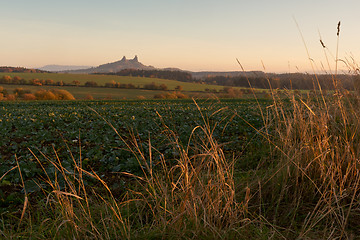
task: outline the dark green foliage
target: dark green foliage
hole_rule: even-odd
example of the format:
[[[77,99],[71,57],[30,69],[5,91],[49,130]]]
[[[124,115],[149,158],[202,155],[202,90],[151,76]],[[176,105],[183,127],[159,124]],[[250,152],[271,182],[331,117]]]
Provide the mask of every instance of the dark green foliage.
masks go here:
[[[0,138],[0,176],[16,164],[15,153],[19,159],[21,168],[27,181],[35,179],[41,175],[41,171],[35,158],[29,149],[34,152],[41,162],[47,162],[43,154],[55,161],[55,150],[64,165],[73,166],[70,151],[76,160],[80,158],[80,148],[84,167],[93,169],[100,174],[105,175],[110,172],[118,172],[141,173],[141,167],[132,154],[128,150],[124,142],[118,137],[114,131],[101,117],[109,121],[124,139],[130,141],[129,137],[132,133],[141,142],[144,149],[148,148],[149,137],[153,147],[160,151],[153,156],[154,160],[163,154],[170,159],[176,158],[163,133],[163,122],[176,131],[182,144],[186,146],[193,128],[202,123],[201,115],[192,100],[160,101],[151,100],[147,101],[103,101],[81,102],[0,102],[0,128],[2,132],[2,138]],[[204,114],[211,116],[210,123],[219,125],[213,135],[223,146],[230,159],[247,153],[249,148],[249,142],[253,143],[252,147],[261,145],[260,137],[255,135],[255,131],[242,120],[236,117],[232,118],[235,111],[242,114],[244,118],[256,127],[261,127],[261,119],[256,108],[256,103],[252,100],[228,100],[220,102],[203,102],[199,103]],[[13,171],[5,177],[20,185],[17,172]],[[255,162],[249,165],[254,167],[260,159],[249,154],[249,159]],[[212,115],[220,108],[228,109]],[[54,171],[53,167],[49,166],[48,171]],[[264,107],[268,102],[262,102]]]

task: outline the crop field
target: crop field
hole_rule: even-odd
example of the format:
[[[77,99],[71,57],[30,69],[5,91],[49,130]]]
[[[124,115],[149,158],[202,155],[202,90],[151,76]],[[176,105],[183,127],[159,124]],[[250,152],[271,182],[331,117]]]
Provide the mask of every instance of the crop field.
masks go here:
[[[184,91],[205,91],[205,89],[214,89],[219,90],[224,88],[222,86],[214,85],[202,84],[183,82],[173,80],[169,80],[156,78],[136,77],[120,76],[104,75],[82,74],[72,74],[50,73],[0,73],[0,78],[7,75],[12,77],[17,76],[23,79],[27,80],[36,79],[45,80],[50,79],[55,82],[60,81],[70,84],[76,80],[82,85],[89,81],[97,82],[99,86],[103,86],[107,83],[113,81],[125,84],[133,84],[141,87],[146,84],[154,82],[159,85],[162,84],[166,84],[169,90],[174,90],[177,86],[181,85]]]
[[[172,101],[151,101],[105,101],[63,102],[0,102],[0,127],[3,136],[0,140],[0,176],[16,164],[15,157],[16,156],[24,173],[26,190],[31,191],[38,191],[39,187],[35,184],[34,180],[42,171],[35,159],[34,154],[40,158],[42,154],[54,157],[55,151],[66,166],[71,165],[70,151],[75,158],[79,158],[81,153],[84,168],[92,168],[104,175],[111,172],[119,172],[140,173],[139,165],[109,123],[126,139],[132,132],[144,145],[150,139],[153,146],[168,157],[173,158],[171,148],[167,149],[165,138],[161,133],[164,123],[176,131],[180,138],[182,144],[186,145],[192,130],[202,122],[201,114],[192,100]],[[234,112],[240,112],[254,127],[260,127],[262,123],[255,108],[255,100],[229,100],[220,102],[212,102],[204,101],[199,103],[202,113],[211,117],[209,120],[211,124],[220,123],[215,129],[213,134],[223,145],[225,151],[232,154],[229,156],[237,158],[248,150],[244,146],[254,140],[254,130],[241,119],[234,117]],[[18,174],[15,172],[7,177],[12,183],[20,184]],[[223,107],[223,110],[213,115],[212,114]],[[253,154],[251,158],[257,158]],[[265,106],[266,102],[261,103]]]
[[[257,136],[256,132],[249,124],[259,129],[263,124],[255,100],[202,100],[197,103],[191,100],[144,100],[142,101],[51,101],[13,102],[0,102],[0,127],[2,134],[0,141],[0,176],[4,176],[0,181],[0,214],[7,219],[5,224],[15,224],[10,221],[18,219],[10,217],[8,213],[16,213],[24,202],[24,190],[35,208],[40,207],[41,197],[53,195],[52,181],[60,192],[67,191],[69,178],[76,175],[77,163],[81,164],[81,168],[95,174],[106,181],[114,197],[121,198],[126,190],[133,187],[133,181],[123,177],[125,173],[143,176],[147,163],[141,163],[130,147],[134,139],[147,158],[152,160],[153,168],[158,168],[160,159],[167,159],[167,164],[175,165],[179,154],[169,140],[166,129],[171,129],[177,136],[177,145],[192,146],[201,138],[202,133],[197,133],[196,127],[206,124],[213,130],[212,135],[219,141],[226,156],[230,159],[244,159],[236,164],[238,171],[236,175],[243,175],[240,171],[248,171],[255,168],[268,150],[262,143],[261,137]],[[85,188],[103,189],[94,179],[84,176],[81,181]],[[269,101],[259,101],[264,110]],[[194,133],[200,138],[189,141]],[[21,170],[21,175],[16,170],[8,171],[17,167]],[[61,172],[61,168],[66,169],[65,176]],[[236,114],[241,114],[242,118],[236,117]],[[254,154],[255,150],[264,149]],[[33,211],[31,206],[27,211]],[[149,151],[149,147],[155,151]]]

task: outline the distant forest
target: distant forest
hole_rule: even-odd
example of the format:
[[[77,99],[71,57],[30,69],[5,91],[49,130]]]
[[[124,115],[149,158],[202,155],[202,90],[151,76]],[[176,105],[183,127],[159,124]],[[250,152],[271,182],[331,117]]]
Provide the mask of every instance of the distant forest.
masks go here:
[[[1,67],[0,68],[0,72],[13,73],[11,72],[18,73],[47,73],[47,71],[44,71],[36,69],[30,69],[22,67],[11,67],[3,66]]]
[[[164,70],[149,70],[129,69],[125,69],[115,73],[106,73],[105,74],[110,75],[124,76],[143,77],[156,78],[174,80],[185,82],[191,82],[195,81],[192,77],[191,73],[182,71]],[[99,73],[99,74],[103,74],[105,73]]]
[[[321,74],[317,75],[297,73],[279,74],[264,74],[257,76],[216,76],[210,75],[200,78],[201,79],[193,78],[190,72],[166,70],[146,70],[126,69],[116,73],[108,73],[111,75],[128,76],[149,77],[174,80],[185,82],[197,82],[216,85],[236,87],[251,87],[263,89],[269,89],[270,87],[276,89],[297,89],[308,90],[319,89],[319,83],[323,90],[330,90],[334,89],[335,77],[332,75],[326,74]],[[338,85],[348,90],[354,90],[354,76],[344,74],[336,75],[336,81]]]
[[[251,77],[240,76],[236,77],[224,76],[209,76],[202,79],[202,81],[208,84],[213,84],[227,86],[245,87],[249,87],[249,84],[255,88],[269,89],[270,87],[276,89],[276,88],[283,89],[295,89],[310,90],[319,89],[319,83],[323,90],[333,90],[336,81],[339,87],[340,86],[348,90],[353,90],[354,88],[355,77],[350,75],[346,75],[344,74],[335,76],[331,75],[316,75],[296,73],[292,73],[288,74],[269,74],[269,76]]]

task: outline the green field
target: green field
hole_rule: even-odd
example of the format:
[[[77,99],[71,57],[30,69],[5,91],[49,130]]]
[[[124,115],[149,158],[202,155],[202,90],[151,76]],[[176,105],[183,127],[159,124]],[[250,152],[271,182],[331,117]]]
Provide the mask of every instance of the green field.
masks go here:
[[[158,85],[163,84],[167,85],[169,90],[174,90],[177,86],[181,85],[184,91],[205,91],[205,89],[213,89],[220,90],[224,88],[222,86],[201,84],[194,83],[180,82],[179,81],[153,78],[120,76],[104,75],[80,74],[44,73],[0,73],[0,78],[7,75],[12,77],[17,76],[22,78],[26,80],[37,79],[43,80],[50,79],[56,82],[58,81],[62,81],[69,84],[76,80],[79,81],[83,86],[87,81],[91,81],[98,82],[99,86],[103,86],[107,83],[113,81],[125,84],[133,84],[141,87],[147,84],[154,82]]]
[[[160,149],[164,149],[164,137],[157,133],[161,132],[161,120],[158,115],[159,113],[167,125],[174,127],[185,144],[194,127],[201,123],[201,114],[192,100],[147,100],[145,101],[48,101],[14,102],[0,102],[0,128],[4,137],[0,141],[1,164],[13,162],[15,154],[26,163],[34,164],[29,148],[34,151],[38,149],[44,152],[51,152],[51,147],[54,143],[57,149],[64,149],[64,141],[70,145],[74,155],[79,155],[79,138],[83,149],[83,153],[89,160],[88,164],[96,166],[99,161],[106,161],[108,165],[102,165],[102,171],[110,171],[113,167],[123,171],[129,166],[122,164],[128,160],[122,157],[123,151],[118,151],[114,149],[125,148],[115,133],[102,118],[106,119],[119,131],[127,135],[129,130],[135,129],[145,142],[148,137],[152,138],[154,146]],[[233,115],[232,111],[242,112],[248,121],[258,128],[261,124],[256,108],[255,100],[239,100],[207,101],[203,100],[199,103],[204,114],[210,115],[222,108],[230,108],[212,116],[211,122],[222,122],[214,134],[221,142],[228,143],[225,147],[226,151],[239,154],[245,144],[251,138],[255,131],[240,118],[230,119]],[[261,101],[264,108],[270,101]],[[114,156],[120,157],[117,162],[113,162]],[[6,167],[0,167],[1,171],[6,171]],[[68,158],[66,151],[63,157]],[[118,167],[123,165],[125,169],[121,169]],[[0,172],[1,177],[4,172]],[[35,175],[35,171],[30,174]]]

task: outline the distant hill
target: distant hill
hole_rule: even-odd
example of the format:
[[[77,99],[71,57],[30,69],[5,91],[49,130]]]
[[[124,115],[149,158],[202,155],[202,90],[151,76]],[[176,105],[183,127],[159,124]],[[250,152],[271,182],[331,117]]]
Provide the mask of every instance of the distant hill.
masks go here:
[[[64,71],[64,72],[73,73],[92,74],[90,73],[115,73],[125,69],[129,69],[148,70],[153,70],[157,68],[151,66],[147,66],[139,62],[138,57],[136,56],[132,59],[128,59],[127,60],[125,56],[119,61],[100,65],[98,67],[94,67],[86,69],[68,71]]]
[[[46,71],[35,69],[30,69],[22,67],[14,67],[4,66],[0,66],[0,72],[10,73],[14,72],[15,73],[44,73],[48,71]]]
[[[48,65],[38,68],[37,69],[45,71],[54,72],[67,71],[83,69],[87,69],[93,67],[91,66],[83,66],[65,65]]]
[[[217,76],[236,77],[240,76],[253,77],[264,77],[265,73],[261,71],[252,71],[248,72],[238,71],[223,72],[217,71],[211,71],[193,72],[184,70],[177,68],[157,68],[150,66],[145,65],[140,62],[137,56],[132,59],[128,59],[124,56],[121,60],[113,62],[100,65],[96,67],[79,66],[57,65],[47,65],[39,69],[53,72],[57,72],[79,74],[91,74],[95,73],[106,74],[118,73],[124,70],[134,70],[151,71],[155,70],[169,72],[169,71],[178,72],[183,72],[191,74],[192,78],[198,80],[203,79],[209,77]]]

